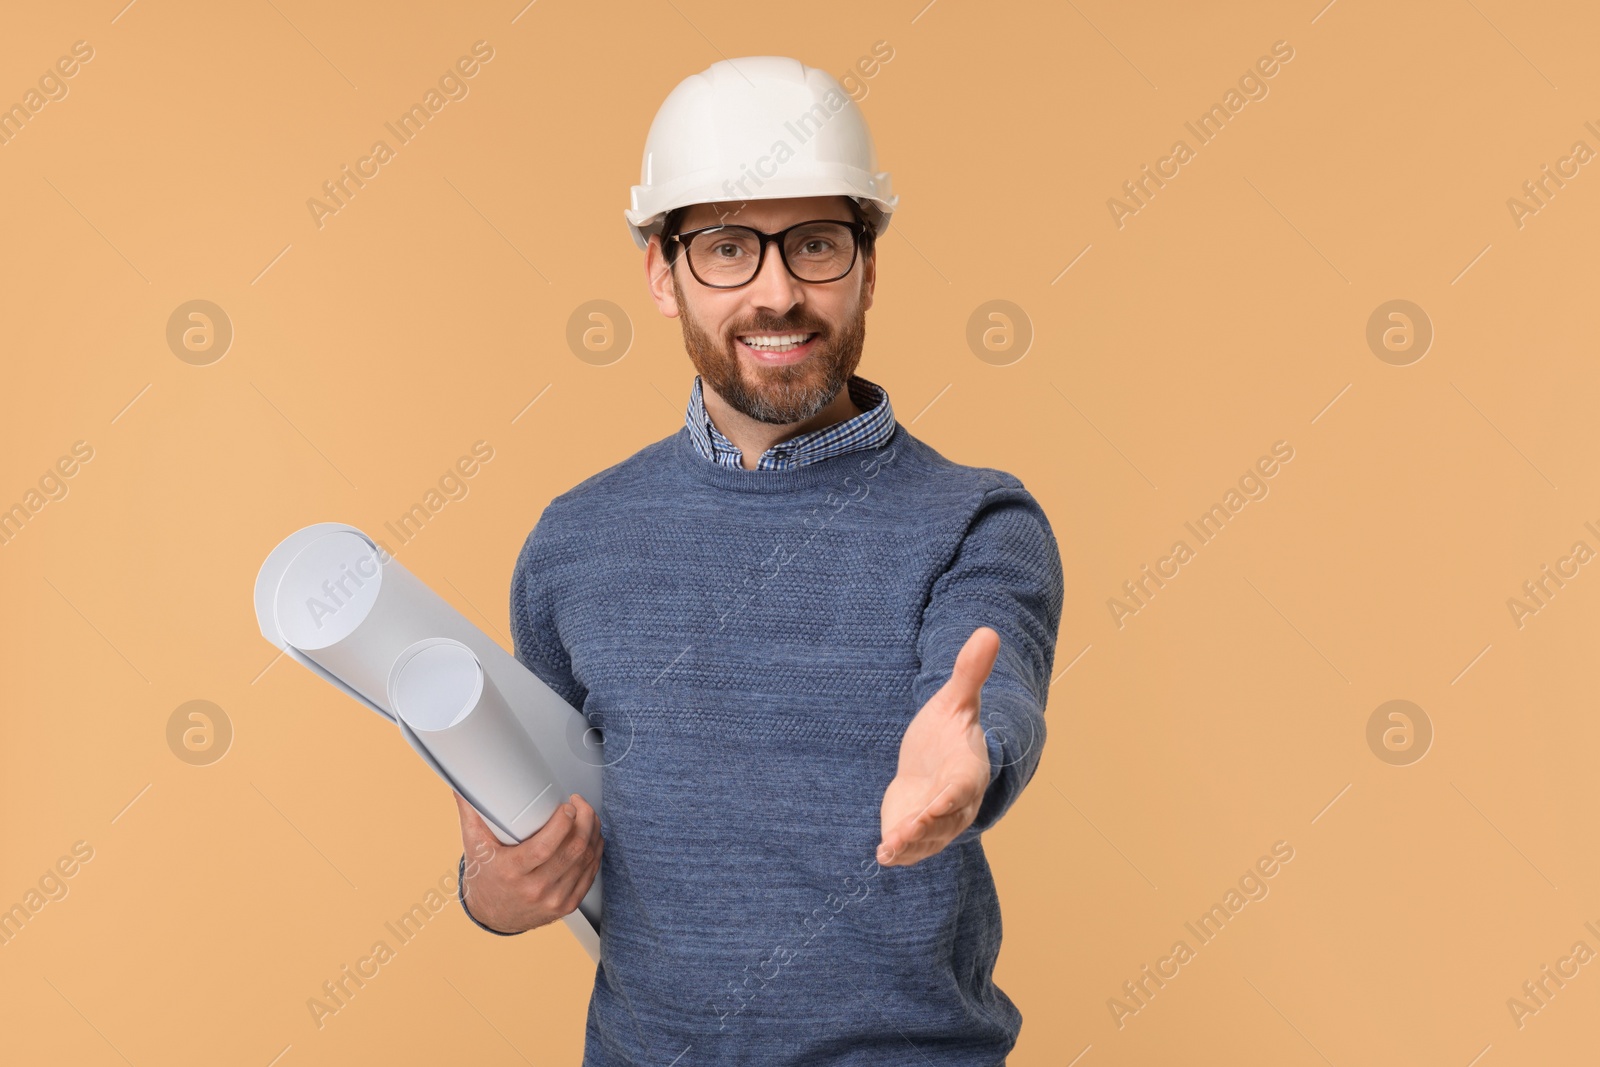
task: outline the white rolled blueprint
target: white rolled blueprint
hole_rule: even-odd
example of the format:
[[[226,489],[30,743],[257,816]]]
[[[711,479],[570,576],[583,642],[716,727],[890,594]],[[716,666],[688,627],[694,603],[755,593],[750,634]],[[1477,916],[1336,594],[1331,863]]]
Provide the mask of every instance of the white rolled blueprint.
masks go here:
[[[254,597],[259,626],[269,641],[345,693],[396,724],[404,739],[430,767],[476,809],[503,845],[520,842],[542,827],[572,792],[599,810],[602,754],[583,715],[357,528],[339,523],[319,523],[293,533],[272,551],[258,573]],[[592,958],[598,962],[602,892],[598,875],[577,910],[563,920]]]
[[[546,823],[566,796],[554,793],[555,776],[469,647],[447,638],[429,638],[409,646],[394,663],[389,680],[390,704],[400,720],[454,781],[472,782],[478,800],[515,841],[525,840]]]

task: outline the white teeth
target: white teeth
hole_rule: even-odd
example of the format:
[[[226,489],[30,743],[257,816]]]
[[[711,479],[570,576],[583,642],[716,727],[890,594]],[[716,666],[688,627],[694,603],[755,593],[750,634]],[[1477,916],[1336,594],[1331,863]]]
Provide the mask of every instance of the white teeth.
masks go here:
[[[791,348],[806,341],[813,334],[807,333],[796,333],[774,336],[742,336],[738,338],[749,347],[759,349],[776,349]]]

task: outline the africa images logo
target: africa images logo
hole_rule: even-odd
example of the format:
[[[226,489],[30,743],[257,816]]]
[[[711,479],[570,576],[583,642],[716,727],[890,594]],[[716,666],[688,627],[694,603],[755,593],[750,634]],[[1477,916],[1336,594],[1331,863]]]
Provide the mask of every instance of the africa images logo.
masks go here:
[[[386,122],[385,127],[401,146],[409,144],[449,102],[463,100],[471,93],[468,81],[480,72],[481,66],[494,59],[494,49],[484,39],[473,43],[470,56],[463,55],[437,79],[437,88],[429,87],[420,103],[414,103],[393,122]],[[318,230],[323,228],[326,217],[338,214],[365,184],[379,175],[383,166],[395,158],[398,149],[380,138],[372,144],[369,154],[357,159],[354,170],[347,164],[342,167],[339,176],[322,184],[328,203],[313,196],[305,203]]]

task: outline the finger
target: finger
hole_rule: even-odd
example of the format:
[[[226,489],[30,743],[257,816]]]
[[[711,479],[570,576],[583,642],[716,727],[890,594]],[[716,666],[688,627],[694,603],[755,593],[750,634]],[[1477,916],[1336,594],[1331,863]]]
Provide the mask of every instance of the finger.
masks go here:
[[[553,898],[564,899],[598,853],[600,845],[598,818],[590,807],[585,803],[578,811],[573,830],[556,852],[539,870],[539,874],[546,879],[546,890]]]
[[[917,812],[903,817],[897,822],[890,824],[885,821],[881,834],[879,852],[886,851],[892,854],[901,850],[911,841],[920,836],[924,825],[924,816],[927,810],[926,804]]]
[[[928,831],[930,824],[922,813],[905,819],[884,834],[878,850],[880,856],[892,859],[915,845],[924,838]]]
[[[587,809],[591,812],[595,811],[592,807],[581,794],[573,793],[568,800],[572,804],[580,811]],[[598,822],[598,814],[595,812],[595,818]]]
[[[904,867],[911,866],[940,852],[949,844],[954,837],[941,835],[922,839],[906,847],[889,858],[888,862],[880,865],[894,867]]]
[[[462,831],[464,863],[462,871],[463,889],[467,887],[482,865],[494,859],[498,851],[504,847],[494,836],[475,809],[457,792],[451,791],[456,802]]]
[[[904,819],[884,834],[880,848],[892,857],[918,842],[943,836],[948,840],[969,825],[976,813],[976,806],[970,792],[962,789],[954,783],[947,783],[936,796],[917,813]]]
[[[908,865],[939,852],[970,825],[976,813],[975,806],[964,806],[932,820],[923,815],[919,821],[902,824],[902,832],[885,839],[885,847],[879,862],[889,865]]]
[[[538,831],[510,850],[518,870],[525,872],[533,871],[549,861],[568,840],[574,830],[577,812],[571,802],[560,805],[544,825]]]
[[[561,901],[561,906],[567,913],[577,907],[599,874],[605,845],[603,836],[596,821],[586,852],[559,878],[555,890]]]
[[[884,836],[880,849],[885,850],[891,858],[918,846],[931,837],[936,835],[940,829],[938,821],[930,818],[925,814],[909,817]]]
[[[597,851],[590,862],[576,864],[564,874],[556,887],[552,889],[552,909],[562,915],[567,915],[578,908],[589,891],[599,873],[601,861]]]
[[[923,832],[927,826],[957,810],[971,800],[955,782],[947,781],[940,787],[939,791],[914,814],[902,820],[898,828],[915,836]]]
[[[948,841],[942,834],[932,833],[920,833],[912,837],[896,838],[894,842],[887,841],[880,847],[877,857],[880,866],[907,866],[940,850]]]
[[[956,782],[950,780],[942,786],[939,792],[924,808],[918,816],[931,822],[940,820],[957,813],[973,801],[970,791]]]
[[[990,627],[983,626],[976,629],[958,653],[950,678],[941,690],[941,694],[962,704],[977,704],[982,687],[992,670],[1000,648],[999,634]]]
[[[457,792],[452,790],[458,809],[464,844],[469,852],[478,853],[482,851],[482,845],[487,842],[492,846],[500,844],[476,810]]]
[[[562,842],[552,857],[542,865],[540,873],[554,881],[570,871],[573,866],[581,866],[586,855],[592,848],[592,840],[599,818],[587,803],[579,804],[580,799],[574,793],[574,797],[566,806],[576,811],[572,830]]]
[[[920,857],[918,853],[919,846],[908,844],[892,850],[882,846],[876,858],[881,867],[894,867],[907,866],[915,862]]]
[[[941,840],[941,848],[969,826],[976,813],[975,806],[963,806],[928,822],[919,838],[919,841]]]

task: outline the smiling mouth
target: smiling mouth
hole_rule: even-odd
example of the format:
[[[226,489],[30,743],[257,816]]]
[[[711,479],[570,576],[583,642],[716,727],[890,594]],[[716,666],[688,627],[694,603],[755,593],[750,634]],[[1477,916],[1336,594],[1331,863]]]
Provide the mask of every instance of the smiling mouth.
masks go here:
[[[807,346],[820,335],[814,331],[793,331],[786,333],[757,333],[736,335],[736,339],[752,351],[763,354],[783,354],[796,351]]]

